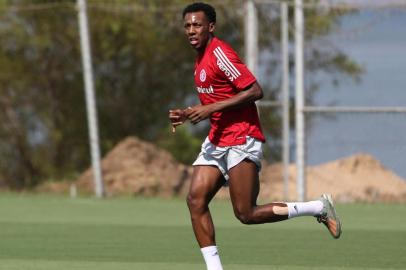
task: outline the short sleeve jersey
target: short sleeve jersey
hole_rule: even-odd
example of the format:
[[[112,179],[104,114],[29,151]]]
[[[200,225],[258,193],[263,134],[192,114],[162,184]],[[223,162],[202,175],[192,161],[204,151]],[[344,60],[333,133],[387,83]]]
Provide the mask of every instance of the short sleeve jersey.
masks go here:
[[[225,42],[215,37],[214,36],[205,50],[204,54],[196,59],[195,66],[195,84],[200,100],[203,105],[214,103],[227,99],[239,93],[256,82],[256,79],[248,69],[242,62],[235,51]],[[209,140],[214,144],[222,147],[245,144],[247,135],[265,142],[261,127],[255,102],[251,102],[243,106],[218,112],[213,113],[210,118],[211,126],[209,133]]]

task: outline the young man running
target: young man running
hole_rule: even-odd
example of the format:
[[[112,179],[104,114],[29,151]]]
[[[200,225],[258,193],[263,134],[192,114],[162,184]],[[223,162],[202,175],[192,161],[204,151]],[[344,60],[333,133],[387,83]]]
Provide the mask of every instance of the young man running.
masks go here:
[[[186,7],[183,12],[184,26],[185,32],[190,44],[197,52],[194,79],[201,104],[184,109],[169,110],[169,117],[172,123],[173,131],[187,120],[195,124],[209,118],[211,126],[208,136],[202,145],[201,151],[193,165],[192,181],[187,200],[194,232],[207,266],[207,270],[223,270],[215,241],[215,231],[208,205],[219,189],[228,181],[230,196],[235,216],[244,224],[260,224],[281,221],[300,216],[313,216],[327,227],[333,238],[339,238],[341,233],[341,225],[334,208],[331,196],[324,194],[318,200],[307,202],[280,203],[273,203],[262,205],[256,203],[259,190],[259,183],[258,174],[261,167],[262,145],[265,139],[261,129],[255,102],[263,97],[263,93],[261,87],[253,75],[241,61],[237,54],[228,44],[214,36],[216,13],[213,7],[204,3],[195,3]]]

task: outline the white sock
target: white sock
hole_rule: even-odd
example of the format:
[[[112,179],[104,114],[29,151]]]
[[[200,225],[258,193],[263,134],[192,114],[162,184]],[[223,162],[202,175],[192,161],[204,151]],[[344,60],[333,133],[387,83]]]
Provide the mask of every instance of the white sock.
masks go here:
[[[223,270],[223,269],[218,252],[217,247],[218,246],[209,246],[207,247],[201,248],[201,251],[205,261],[206,262],[207,270]]]
[[[286,203],[288,207],[288,219],[300,216],[314,216],[318,214],[322,211],[323,207],[323,205],[322,201],[316,200],[317,201],[301,202],[296,202]]]

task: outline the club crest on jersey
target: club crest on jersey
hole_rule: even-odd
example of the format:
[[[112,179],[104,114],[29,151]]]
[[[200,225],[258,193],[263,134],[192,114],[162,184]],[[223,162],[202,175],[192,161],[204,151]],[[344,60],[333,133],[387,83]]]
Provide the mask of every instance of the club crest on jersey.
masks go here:
[[[206,73],[204,69],[203,68],[200,72],[200,76],[198,77],[200,77],[200,81],[203,82],[206,80]]]

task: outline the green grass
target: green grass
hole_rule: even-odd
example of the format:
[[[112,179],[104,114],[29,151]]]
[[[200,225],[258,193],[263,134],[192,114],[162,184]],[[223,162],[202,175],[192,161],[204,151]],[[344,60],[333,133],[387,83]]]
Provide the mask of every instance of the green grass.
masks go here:
[[[100,200],[92,198],[81,198],[73,199],[59,196],[0,193],[0,270],[11,270],[82,270],[125,270],[129,269],[152,270],[205,270],[204,264],[192,232],[186,207],[183,200],[175,199],[167,200],[161,199],[115,198]],[[250,226],[242,225],[234,218],[229,201],[215,201],[211,207],[217,228],[217,240],[225,270],[252,270],[275,269],[291,270],[330,269],[406,269],[406,205],[360,204],[338,205],[338,211],[343,221],[343,234],[341,239],[333,240],[325,229],[312,218],[300,218],[280,223]]]

